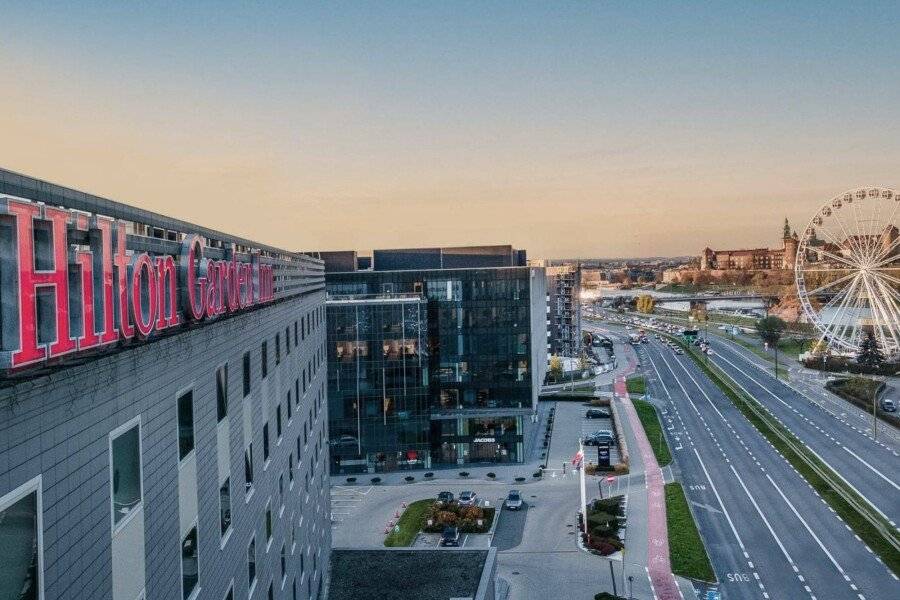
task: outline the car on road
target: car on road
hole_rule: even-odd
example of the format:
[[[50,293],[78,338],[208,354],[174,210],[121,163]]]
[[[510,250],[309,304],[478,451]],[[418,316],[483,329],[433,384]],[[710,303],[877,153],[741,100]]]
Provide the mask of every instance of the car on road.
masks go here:
[[[598,408],[590,408],[586,411],[585,418],[589,419],[602,418],[610,418],[610,411],[606,409]]]
[[[596,446],[602,443],[608,443],[611,445],[615,445],[615,436],[611,430],[600,430],[586,436],[583,441],[585,446]]]
[[[511,490],[508,495],[504,503],[505,508],[509,510],[519,510],[523,505],[523,501],[520,492],[517,490]]]
[[[357,438],[351,435],[346,434],[340,436],[337,440],[333,440],[330,444],[339,446],[348,445],[353,445],[357,444]]]
[[[458,501],[461,506],[474,506],[477,501],[477,494],[473,491],[462,491],[458,497]]]
[[[459,547],[459,531],[457,527],[446,527],[441,535],[440,546],[445,547],[449,546],[454,547]]]
[[[441,491],[437,497],[437,501],[442,504],[448,504],[454,500],[454,496],[452,492],[446,491]]]
[[[882,398],[880,402],[881,409],[886,412],[896,412],[897,410],[896,405],[892,399]]]

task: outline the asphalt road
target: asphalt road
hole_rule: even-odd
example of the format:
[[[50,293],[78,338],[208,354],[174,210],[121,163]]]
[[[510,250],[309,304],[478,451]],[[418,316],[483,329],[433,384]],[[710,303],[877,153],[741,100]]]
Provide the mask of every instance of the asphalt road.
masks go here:
[[[896,526],[900,518],[900,459],[891,448],[874,440],[838,414],[829,412],[790,386],[774,378],[771,372],[762,370],[743,348],[739,349],[725,341],[711,340],[714,350],[712,360],[720,367],[741,387],[764,406],[799,439],[854,488]]]
[[[651,396],[665,407],[666,430],[690,501],[726,598],[892,599],[900,597],[900,583],[851,531],[802,478],[686,356],[679,355],[655,342],[640,347],[645,374],[649,376]]]

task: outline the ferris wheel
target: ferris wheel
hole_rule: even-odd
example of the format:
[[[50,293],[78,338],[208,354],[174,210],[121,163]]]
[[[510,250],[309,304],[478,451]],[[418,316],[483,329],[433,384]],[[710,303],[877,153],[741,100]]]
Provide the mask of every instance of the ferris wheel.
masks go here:
[[[900,236],[898,232],[898,210],[900,206],[900,194],[894,190],[879,188],[866,188],[848,192],[832,199],[822,206],[796,241],[795,278],[799,298],[805,314],[820,332],[819,341],[827,345],[828,351],[840,354],[856,354],[865,335],[873,334],[885,355],[897,354],[900,350]]]

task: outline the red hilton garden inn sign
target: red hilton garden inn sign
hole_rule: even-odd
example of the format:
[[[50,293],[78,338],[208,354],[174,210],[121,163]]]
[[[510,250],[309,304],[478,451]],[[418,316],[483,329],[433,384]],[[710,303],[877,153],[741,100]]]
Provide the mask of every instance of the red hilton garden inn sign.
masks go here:
[[[237,261],[233,247],[225,250],[225,260],[205,259],[200,235],[186,235],[177,256],[165,255],[152,256],[145,252],[126,253],[125,223],[111,218],[0,196],[0,321],[3,345],[0,349],[0,370],[10,371],[130,340],[143,340],[158,332],[184,323],[211,319],[226,313],[239,311],[274,299],[273,266],[259,263],[259,253],[250,253],[250,262]]]

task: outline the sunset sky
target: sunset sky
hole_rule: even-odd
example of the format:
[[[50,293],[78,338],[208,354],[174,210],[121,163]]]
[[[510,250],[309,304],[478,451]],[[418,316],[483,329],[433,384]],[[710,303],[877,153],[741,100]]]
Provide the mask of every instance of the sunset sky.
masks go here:
[[[489,2],[223,3],[69,3],[0,3],[4,31],[0,37],[0,166],[282,247],[296,250],[505,243],[528,249],[530,257],[694,255],[703,247],[777,246],[784,216],[801,229],[820,205],[835,194],[863,185],[900,186],[900,2],[880,3],[725,3]]]

